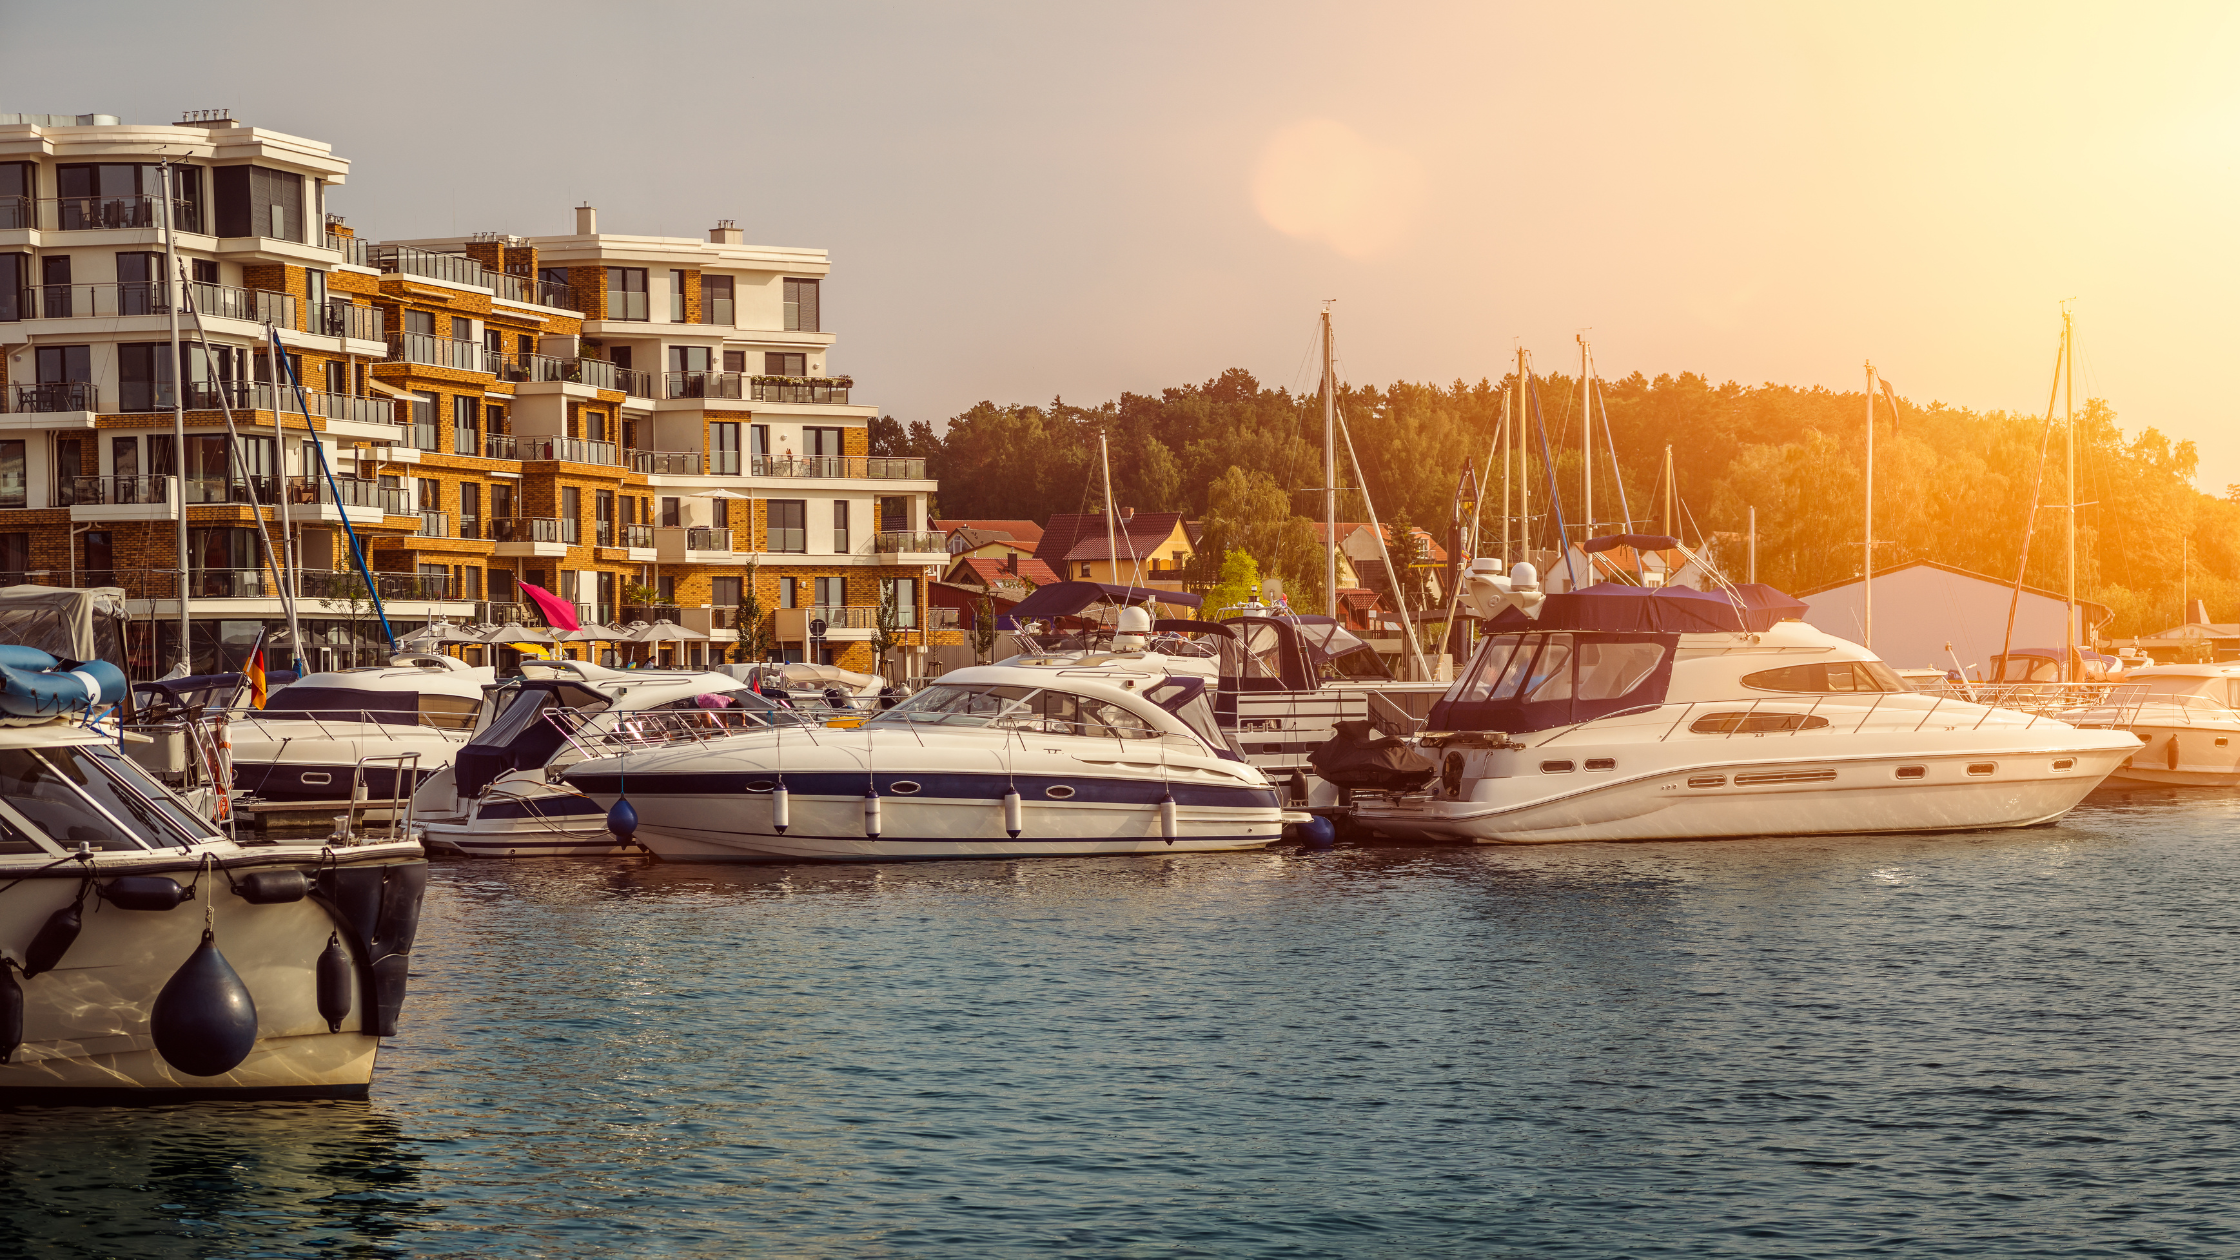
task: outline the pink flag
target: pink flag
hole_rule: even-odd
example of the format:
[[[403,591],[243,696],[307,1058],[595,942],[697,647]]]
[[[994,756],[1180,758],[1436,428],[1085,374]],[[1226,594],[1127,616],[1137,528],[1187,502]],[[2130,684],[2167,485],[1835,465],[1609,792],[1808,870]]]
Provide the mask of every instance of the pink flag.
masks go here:
[[[538,586],[526,583],[519,583],[519,588],[541,612],[551,627],[558,630],[575,631],[580,628],[574,609],[571,605]]]

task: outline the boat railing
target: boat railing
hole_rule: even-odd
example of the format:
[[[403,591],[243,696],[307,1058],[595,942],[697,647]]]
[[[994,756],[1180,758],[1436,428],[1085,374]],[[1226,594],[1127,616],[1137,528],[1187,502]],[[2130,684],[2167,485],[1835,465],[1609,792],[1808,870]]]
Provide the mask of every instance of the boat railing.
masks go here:
[[[359,756],[353,768],[351,791],[345,813],[331,842],[344,846],[399,841],[412,837],[412,802],[418,786],[419,751]],[[368,765],[390,769],[392,794],[385,803],[369,798],[365,783]],[[361,823],[379,821],[378,828],[361,828]]]
[[[2096,727],[2121,727],[2131,725],[2141,705],[2147,701],[2150,684],[2139,682],[1947,682],[1920,688],[1919,694],[2059,719],[2072,725]]]
[[[743,708],[586,713],[566,708],[550,710],[544,716],[571,746],[586,757],[611,755],[615,752],[710,741],[774,727],[769,712]],[[786,725],[812,726],[806,719],[794,717]]]
[[[433,731],[461,743],[470,736],[475,715],[471,713],[457,714],[402,713],[395,711],[300,710],[266,709],[242,714],[244,718],[275,721],[308,722],[317,727],[323,739],[370,738],[372,733],[361,730],[336,730],[327,723],[380,727],[379,736],[392,739],[401,738],[403,734]],[[409,722],[397,719],[412,718]]]
[[[1916,692],[1792,694],[1694,701],[1633,709],[1570,727],[1538,745],[1544,747],[1564,737],[1593,729],[1615,717],[1645,715],[1675,708],[1679,711],[1654,741],[1662,743],[1681,735],[1729,738],[1747,736],[1756,738],[1817,732],[1852,734],[1861,733],[1894,698],[1925,694]],[[1889,727],[1915,732],[1925,729],[1948,702],[1956,706],[1949,716],[1974,731],[2004,712],[2007,720],[2024,717],[2023,730],[2043,720],[2079,725],[2060,710],[2035,711],[1990,705],[1981,700],[1930,694],[1930,704],[1918,711],[1893,705]],[[1959,706],[1978,711],[1971,715]],[[1707,728],[1701,724],[1719,719]]]

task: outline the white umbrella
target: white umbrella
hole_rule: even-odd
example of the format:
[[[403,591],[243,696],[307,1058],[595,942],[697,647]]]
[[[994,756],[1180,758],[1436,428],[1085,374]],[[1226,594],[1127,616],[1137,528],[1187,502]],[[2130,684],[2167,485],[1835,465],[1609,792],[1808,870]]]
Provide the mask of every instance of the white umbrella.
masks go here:
[[[510,644],[515,643],[548,644],[555,641],[551,634],[543,630],[526,627],[517,622],[509,622],[488,632],[476,641],[492,644]]]
[[[719,488],[693,497],[698,497],[710,499],[720,499],[740,501],[751,501],[751,496],[726,489]]]
[[[636,637],[636,641],[649,643],[706,641],[712,636],[664,619],[644,628]]]

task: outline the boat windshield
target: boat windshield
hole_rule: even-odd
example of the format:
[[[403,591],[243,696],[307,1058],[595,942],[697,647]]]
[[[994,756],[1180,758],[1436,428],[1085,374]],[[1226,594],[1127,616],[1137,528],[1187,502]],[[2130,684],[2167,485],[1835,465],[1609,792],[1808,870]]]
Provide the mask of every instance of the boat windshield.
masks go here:
[[[1881,661],[1851,661],[1802,664],[1748,674],[1742,678],[1743,685],[1755,689],[1781,692],[1819,694],[1848,693],[1898,693],[1910,690],[1896,673]]]
[[[1294,625],[1301,640],[1307,645],[1315,674],[1319,681],[1372,680],[1390,680],[1390,672],[1371,646],[1341,626],[1333,622],[1301,620]]]
[[[481,706],[479,698],[408,690],[381,691],[296,683],[273,692],[258,718],[324,717],[342,721],[364,721],[410,725],[422,724],[461,729],[473,726]]]
[[[130,850],[205,842],[214,838],[205,825],[175,820],[168,811],[124,776],[127,771],[87,746],[67,745],[33,749],[25,748],[0,750],[0,798],[66,850],[83,843],[97,850]]]
[[[1040,734],[1126,739],[1156,739],[1160,733],[1139,715],[1110,700],[1051,689],[991,684],[939,684],[927,687],[871,719],[865,726],[913,726],[936,725],[994,728]]]

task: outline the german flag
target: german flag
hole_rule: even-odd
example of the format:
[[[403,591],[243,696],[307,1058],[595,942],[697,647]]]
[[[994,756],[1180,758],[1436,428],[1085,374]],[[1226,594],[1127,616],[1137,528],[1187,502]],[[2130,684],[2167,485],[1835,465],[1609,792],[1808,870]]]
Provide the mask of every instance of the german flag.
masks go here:
[[[261,646],[253,652],[245,671],[250,683],[252,707],[259,710],[264,709],[267,698],[267,679]]]

